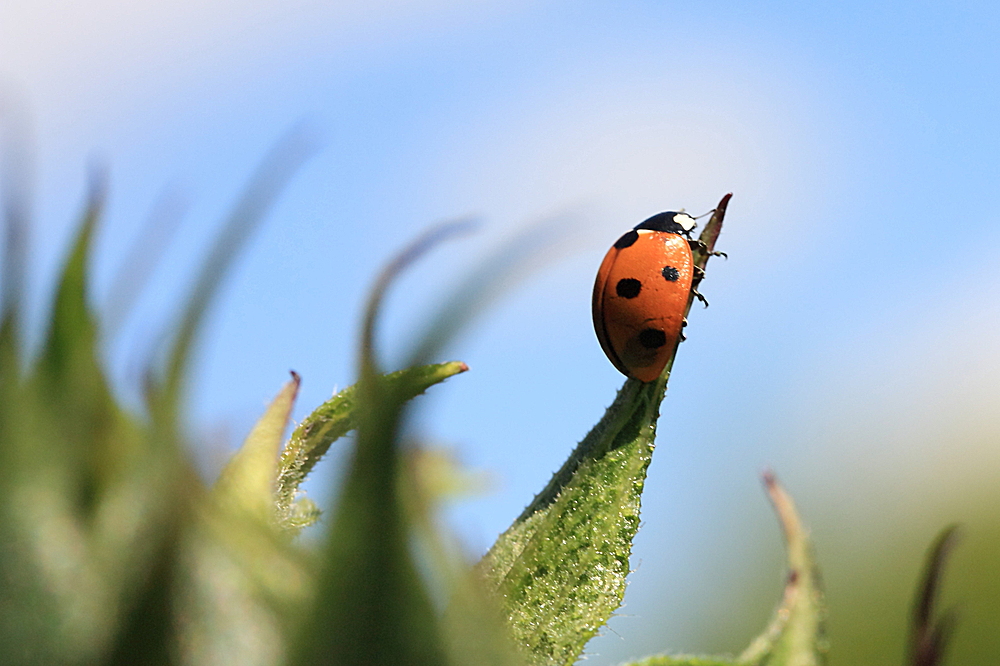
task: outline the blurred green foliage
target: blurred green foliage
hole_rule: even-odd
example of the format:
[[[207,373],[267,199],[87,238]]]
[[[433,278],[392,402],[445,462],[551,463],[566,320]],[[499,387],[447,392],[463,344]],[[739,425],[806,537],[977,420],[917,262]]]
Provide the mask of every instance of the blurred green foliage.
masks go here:
[[[14,206],[7,211],[0,341],[0,649],[4,664],[571,664],[622,602],[644,484],[671,364],[656,383],[628,379],[611,407],[551,481],[475,567],[434,517],[437,504],[461,478],[460,469],[406,438],[407,405],[415,395],[467,369],[461,362],[425,363],[457,327],[445,308],[442,323],[417,342],[413,365],[391,374],[382,370],[373,342],[383,296],[400,271],[463,224],[433,229],[400,254],[376,280],[362,326],[358,382],[316,409],[284,440],[300,381],[295,375],[280,391],[211,488],[195,473],[181,427],[187,373],[198,331],[228,268],[311,147],[294,132],[266,158],[222,228],[159,365],[148,368],[144,413],[130,413],[117,402],[98,353],[102,326],[88,298],[89,252],[105,197],[97,180],[56,290],[41,351],[31,358],[20,335],[21,290],[27,222]],[[765,632],[737,659],[657,656],[636,664],[821,664],[825,658],[823,598],[808,537],[789,498],[770,477],[767,485],[787,538],[790,570],[783,600]],[[319,519],[319,509],[301,494],[299,486],[334,442],[351,430],[357,433],[325,534],[318,548],[302,545],[294,537]],[[528,258],[501,250],[483,279],[460,289],[459,305]],[[694,258],[704,269],[723,223],[728,194],[703,232]]]

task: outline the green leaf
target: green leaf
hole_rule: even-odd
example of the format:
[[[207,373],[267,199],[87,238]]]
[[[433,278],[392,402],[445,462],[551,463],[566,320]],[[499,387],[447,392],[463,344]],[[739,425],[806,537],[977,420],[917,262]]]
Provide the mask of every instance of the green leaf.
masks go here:
[[[3,234],[2,245],[3,256],[0,262],[0,383],[18,375],[21,361],[20,318],[23,297],[28,238],[30,224],[31,154],[29,138],[32,134],[24,103],[11,103],[5,92],[4,107],[0,114],[0,216]]]
[[[621,603],[629,570],[630,545],[639,525],[640,498],[652,451],[659,405],[665,390],[665,378],[650,384],[628,379],[604,417],[575,450],[568,461],[519,518],[498,540],[480,563],[480,569],[498,595],[516,640],[532,664],[573,664],[585,645]]]
[[[599,423],[582,440],[559,471],[480,562],[479,569],[499,600],[515,639],[532,664],[572,664],[588,642],[621,604],[626,585],[632,541],[639,526],[640,499],[653,450],[659,409],[673,363],[672,357],[658,380],[646,384],[629,378]],[[725,196],[701,236],[703,246],[695,250],[695,264],[703,269],[714,248],[730,195]]]
[[[85,212],[57,284],[39,356],[29,368],[19,356],[16,321],[20,267],[9,262],[23,259],[22,240],[8,244],[0,309],[0,499],[0,567],[5,585],[0,586],[0,653],[12,663],[168,663],[177,658],[178,627],[188,620],[176,597],[179,589],[217,592],[212,612],[233,612],[233,596],[254,597],[246,608],[262,609],[261,597],[303,603],[301,564],[288,556],[288,539],[256,520],[235,520],[207,495],[180,442],[177,409],[160,409],[162,402],[151,402],[151,423],[134,418],[117,404],[105,374],[99,348],[101,329],[88,295],[89,253],[104,201],[103,182],[93,185]],[[270,481],[273,485],[280,435],[258,431],[246,455],[222,484],[242,490],[260,488],[262,449],[271,445]],[[212,287],[210,276],[201,282],[175,345],[170,386],[179,386],[192,336],[206,309]],[[261,213],[283,183],[286,153],[268,164],[281,167],[258,178],[259,191],[247,193],[227,231]],[[225,497],[249,505],[271,507],[273,488],[248,496],[232,489]],[[188,575],[195,584],[185,587],[178,574],[184,563],[202,576]],[[221,241],[231,253],[241,244],[239,229]],[[228,260],[217,252],[209,263],[221,274]],[[252,634],[245,632],[221,636],[215,644]]]
[[[49,390],[59,389],[60,394],[71,393],[71,389],[85,388],[70,385],[74,382],[73,374],[91,374],[100,372],[96,352],[97,328],[95,318],[88,304],[87,286],[89,253],[94,230],[103,209],[105,195],[103,183],[95,178],[83,219],[58,283],[45,342],[39,363],[39,371],[47,377]]]
[[[928,552],[921,583],[918,589],[913,608],[908,658],[910,666],[939,666],[943,661],[945,650],[953,632],[956,618],[954,611],[947,611],[935,620],[935,607],[946,560],[956,542],[958,534],[958,525],[949,525],[938,535]]]
[[[196,494],[205,501],[197,503],[192,519],[181,536],[182,547],[173,586],[175,591],[174,610],[178,619],[174,663],[210,665],[224,663],[234,663],[249,666],[272,666],[283,663],[295,619],[312,594],[314,562],[294,543],[278,530],[269,511],[262,517],[247,510],[261,510],[256,502],[246,506]]]
[[[5,387],[0,429],[0,486],[3,496],[0,512],[0,565],[6,580],[18,581],[0,590],[0,653],[11,654],[10,645],[29,646],[38,663],[63,663],[70,659],[93,662],[114,638],[117,625],[131,617],[130,608],[146,595],[148,575],[170,535],[169,523],[178,504],[175,484],[181,464],[176,443],[151,455],[149,444],[154,436],[116,404],[101,364],[97,319],[88,300],[88,256],[104,199],[103,185],[98,179],[92,186],[86,210],[57,284],[42,351],[23,381]]]
[[[241,447],[231,458],[221,472],[213,491],[213,496],[220,504],[233,509],[241,510],[266,522],[273,522],[275,518],[275,497],[277,478],[278,455],[299,387],[301,378],[292,372],[293,379],[286,384],[256,424]]]
[[[622,664],[619,666],[732,666],[735,662],[719,658],[712,658],[685,656],[676,656],[658,655],[644,658],[640,660]]]
[[[802,524],[791,498],[777,482],[769,471],[764,478],[769,495],[782,527],[786,542],[789,571],[783,599],[769,626],[747,649],[737,660],[738,664],[757,666],[818,666],[825,663],[826,643],[823,628],[825,609],[819,575],[807,531]]]
[[[29,429],[40,434],[31,453],[39,463],[53,469],[62,467],[74,486],[81,515],[97,509],[101,496],[136,462],[146,441],[141,426],[117,405],[105,374],[99,348],[99,327],[88,297],[89,257],[94,232],[104,206],[105,188],[102,175],[94,176],[83,218],[57,286],[44,345],[25,386],[25,398],[35,404],[30,411],[35,420]]]
[[[282,452],[278,465],[276,498],[278,522],[285,529],[295,532],[314,522],[318,516],[318,511],[307,498],[297,497],[300,485],[335,441],[357,427],[357,386],[351,386],[341,391],[310,414],[296,427]],[[394,391],[398,388],[402,400],[407,401],[421,394],[429,387],[468,369],[464,363],[454,361],[404,369],[387,375],[383,378]]]
[[[445,651],[440,624],[426,585],[413,558],[410,519],[400,493],[399,478],[404,468],[399,435],[408,394],[413,394],[415,383],[409,376],[394,381],[379,373],[373,346],[375,324],[386,289],[399,272],[433,245],[464,227],[455,224],[437,227],[424,234],[396,257],[379,276],[370,295],[362,328],[359,379],[356,389],[357,436],[324,551],[324,565],[317,588],[317,605],[305,620],[292,664],[312,665],[317,663],[391,665],[436,665],[445,662]]]
[[[167,251],[187,208],[185,201],[171,188],[166,191],[154,206],[141,231],[133,241],[111,282],[108,294],[102,308],[103,315],[102,319],[103,331],[108,342],[114,341],[121,331],[122,326],[132,312],[134,305],[147,286],[152,275]]]
[[[484,581],[474,573],[461,545],[444,530],[436,518],[434,508],[446,498],[481,488],[482,478],[463,469],[451,456],[440,450],[415,447],[408,450],[400,480],[400,488],[413,529],[415,547],[419,561],[427,564],[436,597],[447,600],[446,610],[441,620],[441,633],[449,663],[453,666],[513,666],[522,665],[497,605],[484,586]]]
[[[159,529],[158,533],[149,535],[147,543],[152,542],[151,552],[146,559],[141,576],[136,576],[137,590],[130,590],[130,603],[119,619],[119,625],[103,662],[110,666],[167,666],[173,662],[176,603],[174,597],[176,591],[178,562],[184,554],[180,537],[182,518],[188,518],[186,497],[178,495],[175,511],[160,517],[155,526]]]
[[[99,174],[94,179],[82,221],[58,282],[43,348],[24,385],[24,399],[33,404],[25,416],[33,420],[17,443],[27,446],[22,464],[61,470],[72,490],[68,490],[81,516],[97,510],[101,496],[135,461],[144,443],[141,427],[117,405],[103,370],[99,347],[99,327],[88,297],[89,256],[94,232],[104,205],[104,182]],[[31,432],[37,436],[34,442],[29,441]]]
[[[295,172],[314,151],[314,143],[299,126],[280,139],[265,157],[247,184],[224,224],[196,280],[167,357],[164,376],[150,397],[153,416],[162,423],[175,423],[195,339],[207,312],[231,266]]]
[[[560,254],[572,248],[572,241],[561,231],[576,226],[577,222],[573,216],[565,214],[537,221],[521,229],[475,264],[474,269],[462,279],[440,306],[408,355],[407,366],[421,365],[436,357],[444,346],[475,318],[532,273]]]

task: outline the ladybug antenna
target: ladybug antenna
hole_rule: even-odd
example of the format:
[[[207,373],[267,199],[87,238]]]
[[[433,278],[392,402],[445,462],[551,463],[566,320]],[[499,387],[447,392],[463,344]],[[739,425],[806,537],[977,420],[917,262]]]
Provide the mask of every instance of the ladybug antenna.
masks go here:
[[[714,214],[716,211],[716,209],[712,209],[698,216],[691,216],[687,213],[684,213],[689,216],[694,220],[698,220],[707,216]],[[694,232],[699,225],[695,224],[690,227],[687,234],[690,239],[690,234]],[[684,212],[682,208],[681,212]]]

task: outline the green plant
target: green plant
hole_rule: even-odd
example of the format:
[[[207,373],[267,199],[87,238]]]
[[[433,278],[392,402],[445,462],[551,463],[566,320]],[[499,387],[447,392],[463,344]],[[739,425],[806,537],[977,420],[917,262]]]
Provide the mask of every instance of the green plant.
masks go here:
[[[644,482],[672,361],[657,382],[626,381],[611,407],[549,483],[478,564],[471,566],[434,519],[435,504],[460,474],[447,460],[402,437],[410,399],[467,368],[460,362],[429,363],[454,329],[460,306],[527,258],[505,250],[457,297],[402,370],[384,373],[372,343],[382,297],[396,275],[428,248],[463,225],[440,226],[419,239],[381,274],[372,293],[362,328],[358,382],[313,411],[282,444],[300,380],[295,376],[284,386],[211,488],[194,471],[179,428],[186,376],[196,333],[224,272],[309,147],[293,134],[268,157],[229,218],[189,300],[162,364],[149,368],[145,414],[133,414],[117,403],[99,358],[100,323],[87,299],[88,254],[105,195],[96,184],[57,288],[45,341],[37,358],[27,359],[20,333],[20,276],[26,220],[8,213],[0,349],[0,653],[9,664],[320,664],[571,664],[621,603]],[[788,497],[770,475],[765,481],[787,538],[790,573],[781,604],[766,631],[737,659],[652,656],[635,664],[819,664],[824,658],[822,594],[806,533]],[[334,441],[353,429],[357,434],[326,534],[319,548],[304,547],[294,537],[316,521],[320,511],[300,492],[300,485]],[[725,196],[702,234],[696,261],[703,269],[716,244],[730,196]],[[940,655],[927,600],[915,636]],[[931,600],[937,575],[929,575],[924,598]]]

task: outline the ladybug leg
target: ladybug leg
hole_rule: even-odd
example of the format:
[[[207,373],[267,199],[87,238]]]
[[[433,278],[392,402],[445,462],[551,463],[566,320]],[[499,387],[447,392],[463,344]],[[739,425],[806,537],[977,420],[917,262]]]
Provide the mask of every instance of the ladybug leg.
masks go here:
[[[683,332],[683,328],[687,326],[688,322],[686,318],[682,318],[682,329],[680,333],[679,334],[679,341],[682,342],[686,340],[687,339]]]
[[[692,239],[688,239],[689,246],[692,251],[699,251],[704,252],[708,250],[708,248],[706,244],[700,240],[696,239]],[[710,256],[720,256],[728,259],[727,253],[720,251],[713,251],[707,254]]]
[[[705,275],[705,271],[701,268],[697,266],[694,266],[693,274],[692,291],[693,296],[705,305],[706,309],[708,306],[708,300],[696,289]]]

